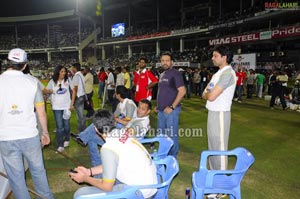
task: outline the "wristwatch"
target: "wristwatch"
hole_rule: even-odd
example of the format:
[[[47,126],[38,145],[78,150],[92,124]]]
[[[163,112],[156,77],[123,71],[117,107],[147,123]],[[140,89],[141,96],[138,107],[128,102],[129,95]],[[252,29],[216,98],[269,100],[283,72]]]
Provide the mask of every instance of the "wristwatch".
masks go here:
[[[170,104],[169,109],[170,107],[173,111],[175,109],[172,104],[171,106]]]

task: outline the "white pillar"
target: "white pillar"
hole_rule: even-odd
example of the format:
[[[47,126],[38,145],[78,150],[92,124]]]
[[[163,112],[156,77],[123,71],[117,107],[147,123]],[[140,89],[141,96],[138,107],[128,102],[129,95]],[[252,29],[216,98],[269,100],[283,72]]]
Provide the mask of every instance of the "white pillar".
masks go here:
[[[132,45],[128,44],[128,59],[132,57],[132,51],[131,46]]]
[[[79,63],[82,64],[82,49],[79,49],[78,51],[78,55]]]
[[[103,45],[102,47],[102,57],[101,55],[102,60],[105,60],[105,55],[106,57],[105,53],[106,55],[105,51],[105,47]]]
[[[47,57],[48,63],[51,62],[51,52],[47,52]]]
[[[156,41],[156,55],[157,57],[160,56],[160,42],[158,41]]]
[[[180,52],[183,52],[184,50],[184,39],[182,38],[180,38]]]

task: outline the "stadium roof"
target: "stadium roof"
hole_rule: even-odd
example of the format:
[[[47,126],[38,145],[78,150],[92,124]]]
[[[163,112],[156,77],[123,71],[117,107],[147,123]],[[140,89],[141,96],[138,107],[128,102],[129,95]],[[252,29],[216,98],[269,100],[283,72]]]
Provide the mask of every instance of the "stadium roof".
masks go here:
[[[49,13],[58,12],[75,9],[76,7],[76,0],[2,0],[0,3],[0,17],[4,17],[21,16],[41,14]],[[134,6],[152,5],[156,4],[157,0],[101,0],[104,10],[113,10],[121,8],[126,8],[129,3]],[[216,5],[219,5],[219,0],[209,0],[211,1],[204,0],[158,0],[163,10],[166,11],[175,6],[177,7],[181,5],[181,1],[184,5],[186,7],[192,6],[197,4],[206,3],[210,2]],[[81,11],[86,14],[91,13],[95,14],[97,0],[78,0],[79,2]],[[231,0],[231,4],[222,3],[222,8],[226,9],[231,8],[238,8],[240,0]]]

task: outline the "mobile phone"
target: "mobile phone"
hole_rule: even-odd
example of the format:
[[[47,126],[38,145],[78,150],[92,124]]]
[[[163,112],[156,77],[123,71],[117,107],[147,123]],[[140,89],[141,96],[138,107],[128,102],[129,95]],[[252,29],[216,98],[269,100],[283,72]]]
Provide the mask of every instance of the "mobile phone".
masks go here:
[[[74,173],[79,173],[73,169],[70,169],[69,172]]]

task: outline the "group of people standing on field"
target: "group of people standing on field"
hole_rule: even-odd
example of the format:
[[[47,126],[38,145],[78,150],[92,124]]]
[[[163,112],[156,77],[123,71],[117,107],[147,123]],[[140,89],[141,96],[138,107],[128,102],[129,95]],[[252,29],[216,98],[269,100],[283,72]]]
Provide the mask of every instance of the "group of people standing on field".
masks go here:
[[[252,71],[248,74],[243,74],[243,70],[234,71],[231,65],[233,54],[227,46],[216,46],[213,51],[212,62],[219,69],[214,75],[210,75],[207,69],[197,70],[190,77],[191,71],[184,71],[176,70],[173,66],[173,58],[171,53],[162,53],[160,61],[163,72],[158,75],[147,69],[147,59],[141,57],[132,78],[128,68],[102,69],[98,72],[99,86],[98,98],[102,97],[105,87],[107,90],[108,102],[112,107],[112,111],[102,110],[94,111],[92,99],[93,93],[93,79],[88,69],[81,70],[81,65],[77,63],[73,64],[70,70],[70,75],[66,66],[57,66],[51,79],[46,87],[39,87],[37,79],[22,72],[26,68],[27,54],[23,49],[14,49],[9,52],[10,67],[0,77],[0,106],[0,151],[6,172],[15,197],[19,199],[29,199],[24,173],[23,156],[27,160],[36,191],[42,197],[52,199],[53,197],[48,184],[42,156],[42,146],[50,144],[50,139],[47,128],[47,117],[45,111],[43,93],[49,96],[56,124],[57,152],[61,154],[68,145],[71,137],[82,146],[88,145],[92,164],[91,169],[80,166],[69,172],[69,176],[78,183],[87,183],[93,186],[83,187],[76,191],[74,197],[91,194],[121,190],[126,185],[145,185],[157,183],[155,163],[138,139],[143,139],[150,126],[149,116],[152,106],[153,89],[157,86],[157,106],[153,109],[157,114],[157,130],[158,134],[166,135],[172,139],[174,144],[168,154],[177,158],[179,149],[178,134],[178,127],[182,101],[185,95],[189,96],[189,82],[194,82],[196,94],[207,101],[205,106],[208,110],[207,125],[208,149],[226,151],[228,147],[231,119],[231,105],[236,91],[238,100],[243,89],[243,83],[247,80],[247,91],[257,81],[258,97],[262,89],[258,86],[265,80],[263,76]],[[227,169],[228,159],[223,156],[218,157],[209,157],[210,169],[222,170]],[[77,115],[78,134],[70,134],[70,117],[73,109]],[[272,86],[271,92],[278,94],[276,83],[281,82],[280,77],[275,74],[270,79]],[[156,189],[141,190],[145,198],[150,198],[156,193]],[[41,127],[40,137],[37,128],[36,114]],[[86,120],[93,115],[91,124],[86,128]],[[208,198],[220,198],[215,194],[211,194]],[[102,148],[99,154],[98,144]],[[83,114],[85,108],[88,115]]]

